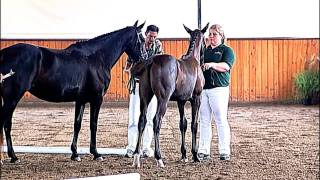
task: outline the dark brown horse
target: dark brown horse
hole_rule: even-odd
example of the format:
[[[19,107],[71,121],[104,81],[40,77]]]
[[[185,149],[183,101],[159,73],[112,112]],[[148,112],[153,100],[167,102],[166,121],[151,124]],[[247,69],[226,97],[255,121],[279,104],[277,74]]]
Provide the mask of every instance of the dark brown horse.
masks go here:
[[[201,93],[204,85],[204,79],[200,64],[200,55],[204,46],[204,34],[207,29],[209,24],[208,24],[201,30],[197,29],[193,31],[185,26],[184,27],[191,36],[187,53],[181,60],[178,60],[174,57],[170,55],[156,55],[147,61],[150,62],[140,76],[140,87],[139,91],[140,95],[140,107],[141,113],[139,118],[138,129],[139,133],[134,159],[134,164],[136,167],[140,167],[140,157],[139,152],[141,141],[141,136],[144,130],[146,122],[146,115],[147,107],[154,94],[157,98],[157,109],[156,114],[153,120],[154,126],[155,152],[155,156],[158,166],[165,167],[161,158],[159,140],[159,136],[162,120],[165,114],[169,100],[177,101],[179,110],[180,117],[181,145],[182,161],[187,161],[185,142],[185,135],[187,127],[187,121],[184,114],[184,106],[187,101],[191,101],[192,111],[192,120],[191,124],[192,138],[192,153],[194,161],[198,162],[196,140]]]
[[[3,128],[5,132],[8,151],[8,155],[11,159],[11,162],[16,162],[18,159],[15,154],[13,149],[11,137],[12,117],[14,111],[18,103],[26,91],[41,99],[52,102],[75,102],[75,111],[74,132],[71,147],[72,155],[71,160],[81,161],[77,151],[77,141],[86,102],[90,104],[90,151],[96,160],[102,160],[102,156],[97,152],[96,145],[96,135],[99,111],[105,94],[108,88],[111,77],[111,69],[118,60],[121,55],[125,52],[135,61],[147,58],[147,54],[144,44],[144,40],[141,31],[145,23],[137,26],[138,20],[134,25],[85,41],[75,43],[62,50],[51,49],[35,46],[28,44],[17,44],[1,50],[0,53],[0,74],[6,75],[12,69],[15,74],[1,83],[0,96],[3,101],[0,107],[0,144],[3,137]]]

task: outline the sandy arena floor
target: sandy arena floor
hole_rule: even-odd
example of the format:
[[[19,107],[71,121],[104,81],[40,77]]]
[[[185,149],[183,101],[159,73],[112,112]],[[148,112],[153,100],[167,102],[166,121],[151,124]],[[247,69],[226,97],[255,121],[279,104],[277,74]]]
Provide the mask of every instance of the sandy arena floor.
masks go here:
[[[1,167],[1,179],[59,179],[81,177],[111,175],[136,172],[140,174],[142,179],[306,179],[310,180],[319,179],[319,106],[287,105],[269,105],[258,104],[254,105],[231,105],[229,109],[229,118],[232,134],[232,159],[228,162],[218,161],[217,138],[215,127],[213,123],[212,157],[209,162],[199,163],[191,162],[191,156],[190,107],[187,108],[188,129],[187,134],[188,157],[190,162],[186,163],[180,162],[180,144],[179,117],[176,106],[169,107],[162,125],[160,136],[162,156],[164,157],[165,168],[158,168],[153,158],[143,159],[141,169],[136,169],[131,166],[133,159],[117,155],[107,155],[102,162],[93,161],[91,155],[81,155],[82,162],[75,162],[70,160],[70,154],[36,154],[16,153],[21,162],[14,164],[10,163],[6,154],[4,163]],[[14,146],[60,146],[69,147],[72,138],[73,126],[74,107],[69,105],[38,104],[26,103],[19,106],[14,113],[12,134]],[[128,106],[120,107],[115,107],[111,105],[105,105],[100,112],[97,140],[98,148],[125,148],[127,141]],[[78,143],[78,147],[89,147],[89,115],[87,106],[84,117]]]

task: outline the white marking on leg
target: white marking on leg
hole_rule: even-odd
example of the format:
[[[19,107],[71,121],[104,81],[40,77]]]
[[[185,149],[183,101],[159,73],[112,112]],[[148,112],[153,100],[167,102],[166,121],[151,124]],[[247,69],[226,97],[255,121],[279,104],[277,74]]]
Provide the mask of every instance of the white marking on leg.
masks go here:
[[[157,160],[157,166],[163,168],[165,167],[163,162],[162,159],[158,159],[160,160]]]
[[[136,168],[140,168],[140,154],[138,153],[139,154],[134,154],[133,166]]]

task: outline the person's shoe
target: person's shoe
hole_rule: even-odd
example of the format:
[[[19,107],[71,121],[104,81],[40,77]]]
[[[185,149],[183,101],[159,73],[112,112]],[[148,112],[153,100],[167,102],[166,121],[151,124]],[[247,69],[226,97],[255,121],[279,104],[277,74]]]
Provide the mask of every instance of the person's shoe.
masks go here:
[[[209,154],[199,153],[197,155],[199,160],[202,161],[206,161],[210,160],[210,155]]]
[[[230,155],[226,154],[220,154],[220,160],[229,161],[230,159]]]
[[[132,158],[134,154],[134,153],[131,149],[127,149],[127,154],[126,152],[125,157]]]
[[[148,150],[146,149],[142,151],[142,158],[153,157],[153,153],[154,154],[152,150]]]

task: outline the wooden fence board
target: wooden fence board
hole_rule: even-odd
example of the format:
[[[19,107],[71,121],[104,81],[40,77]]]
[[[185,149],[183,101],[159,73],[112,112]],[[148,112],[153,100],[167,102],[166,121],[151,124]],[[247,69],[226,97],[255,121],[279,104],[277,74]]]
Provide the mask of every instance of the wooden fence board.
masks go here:
[[[293,82],[295,74],[308,68],[310,61],[319,57],[319,38],[311,39],[228,39],[228,45],[233,48],[236,56],[236,61],[232,70],[230,97],[232,102],[252,102],[275,101],[285,101],[293,98],[295,89]],[[110,85],[104,100],[113,101],[127,101],[129,96],[127,88],[127,83],[130,76],[123,71],[127,57],[125,53],[120,58],[112,70],[112,77]],[[27,43],[52,48],[60,49],[65,48],[77,40],[5,40],[1,39],[1,49],[17,43]],[[170,54],[178,58],[185,53],[188,47],[188,39],[161,39],[165,53]],[[319,61],[315,61],[311,67],[314,69],[319,68]],[[35,97],[26,92],[25,99],[35,99]]]

